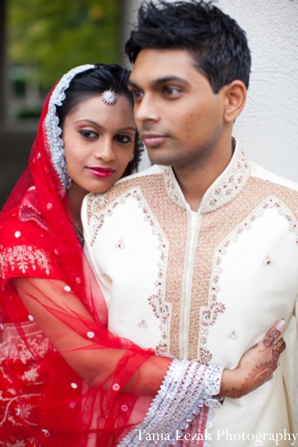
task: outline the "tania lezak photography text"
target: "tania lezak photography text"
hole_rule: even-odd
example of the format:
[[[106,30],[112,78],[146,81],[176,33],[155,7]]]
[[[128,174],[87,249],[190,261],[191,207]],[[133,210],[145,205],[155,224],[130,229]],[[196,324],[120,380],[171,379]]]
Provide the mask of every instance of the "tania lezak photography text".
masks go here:
[[[242,442],[249,442],[249,445],[262,446],[262,445],[267,446],[269,441],[271,445],[279,445],[285,441],[289,441],[289,445],[295,446],[298,445],[298,433],[288,433],[285,429],[281,432],[277,433],[265,433],[259,432],[259,433],[231,432],[227,429],[219,429],[212,433],[206,430],[204,433],[190,433],[186,432],[182,433],[181,430],[177,430],[172,434],[164,432],[156,433],[149,433],[144,430],[139,430],[135,429],[139,441],[145,440],[148,441],[173,441],[173,445],[179,441],[196,441],[203,440],[207,442],[212,440],[221,441],[228,441],[237,443]]]

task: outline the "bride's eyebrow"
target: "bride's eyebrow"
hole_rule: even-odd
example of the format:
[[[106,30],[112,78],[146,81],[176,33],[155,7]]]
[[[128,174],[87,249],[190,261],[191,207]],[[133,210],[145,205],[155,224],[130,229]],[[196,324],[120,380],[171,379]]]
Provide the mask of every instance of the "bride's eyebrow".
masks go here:
[[[102,126],[98,123],[92,120],[85,118],[87,119],[82,118],[74,122],[77,123],[83,122],[87,122],[89,123],[103,128],[103,126]]]

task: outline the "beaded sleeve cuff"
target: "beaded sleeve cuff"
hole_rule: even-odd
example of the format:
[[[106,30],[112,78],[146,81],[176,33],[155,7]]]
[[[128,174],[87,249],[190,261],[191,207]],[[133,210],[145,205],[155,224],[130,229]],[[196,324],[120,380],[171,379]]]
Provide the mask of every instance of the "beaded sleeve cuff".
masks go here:
[[[216,396],[220,393],[221,378],[224,367],[220,365],[213,364],[208,366],[206,370],[204,380],[205,392],[211,396]],[[211,407],[219,407],[223,401],[223,398],[207,398],[204,405]]]
[[[211,365],[207,367],[196,362],[175,359],[171,364],[157,395],[154,399],[143,422],[140,424],[125,437],[119,445],[119,447],[131,447],[138,446],[140,441],[140,434],[153,433],[165,433],[169,434],[170,440],[162,445],[173,445],[176,443],[171,441],[176,439],[177,435],[177,431],[182,432],[187,429],[189,425],[200,412],[202,407],[205,405],[209,407],[221,407],[220,402],[211,396],[219,394],[221,376],[224,367],[217,365]],[[147,447],[152,447],[156,444],[152,439],[148,440],[142,438],[142,446]],[[159,441],[157,441],[156,446],[159,445]]]

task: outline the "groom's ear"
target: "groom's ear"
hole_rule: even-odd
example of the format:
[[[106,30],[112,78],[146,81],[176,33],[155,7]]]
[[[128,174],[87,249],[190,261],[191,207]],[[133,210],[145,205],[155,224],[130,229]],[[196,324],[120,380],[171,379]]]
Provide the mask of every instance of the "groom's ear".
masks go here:
[[[222,94],[224,95],[225,103],[224,114],[224,118],[227,123],[233,123],[243,110],[246,100],[247,93],[247,89],[245,85],[242,81],[238,80],[234,80],[229,84],[222,87]]]

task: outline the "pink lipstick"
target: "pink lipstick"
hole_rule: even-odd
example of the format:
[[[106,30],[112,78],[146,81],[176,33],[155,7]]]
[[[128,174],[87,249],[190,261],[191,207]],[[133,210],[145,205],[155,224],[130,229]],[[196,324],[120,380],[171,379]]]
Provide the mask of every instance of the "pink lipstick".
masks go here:
[[[95,167],[87,167],[86,169],[93,175],[99,178],[109,178],[113,173],[114,175],[115,170],[111,168]]]

